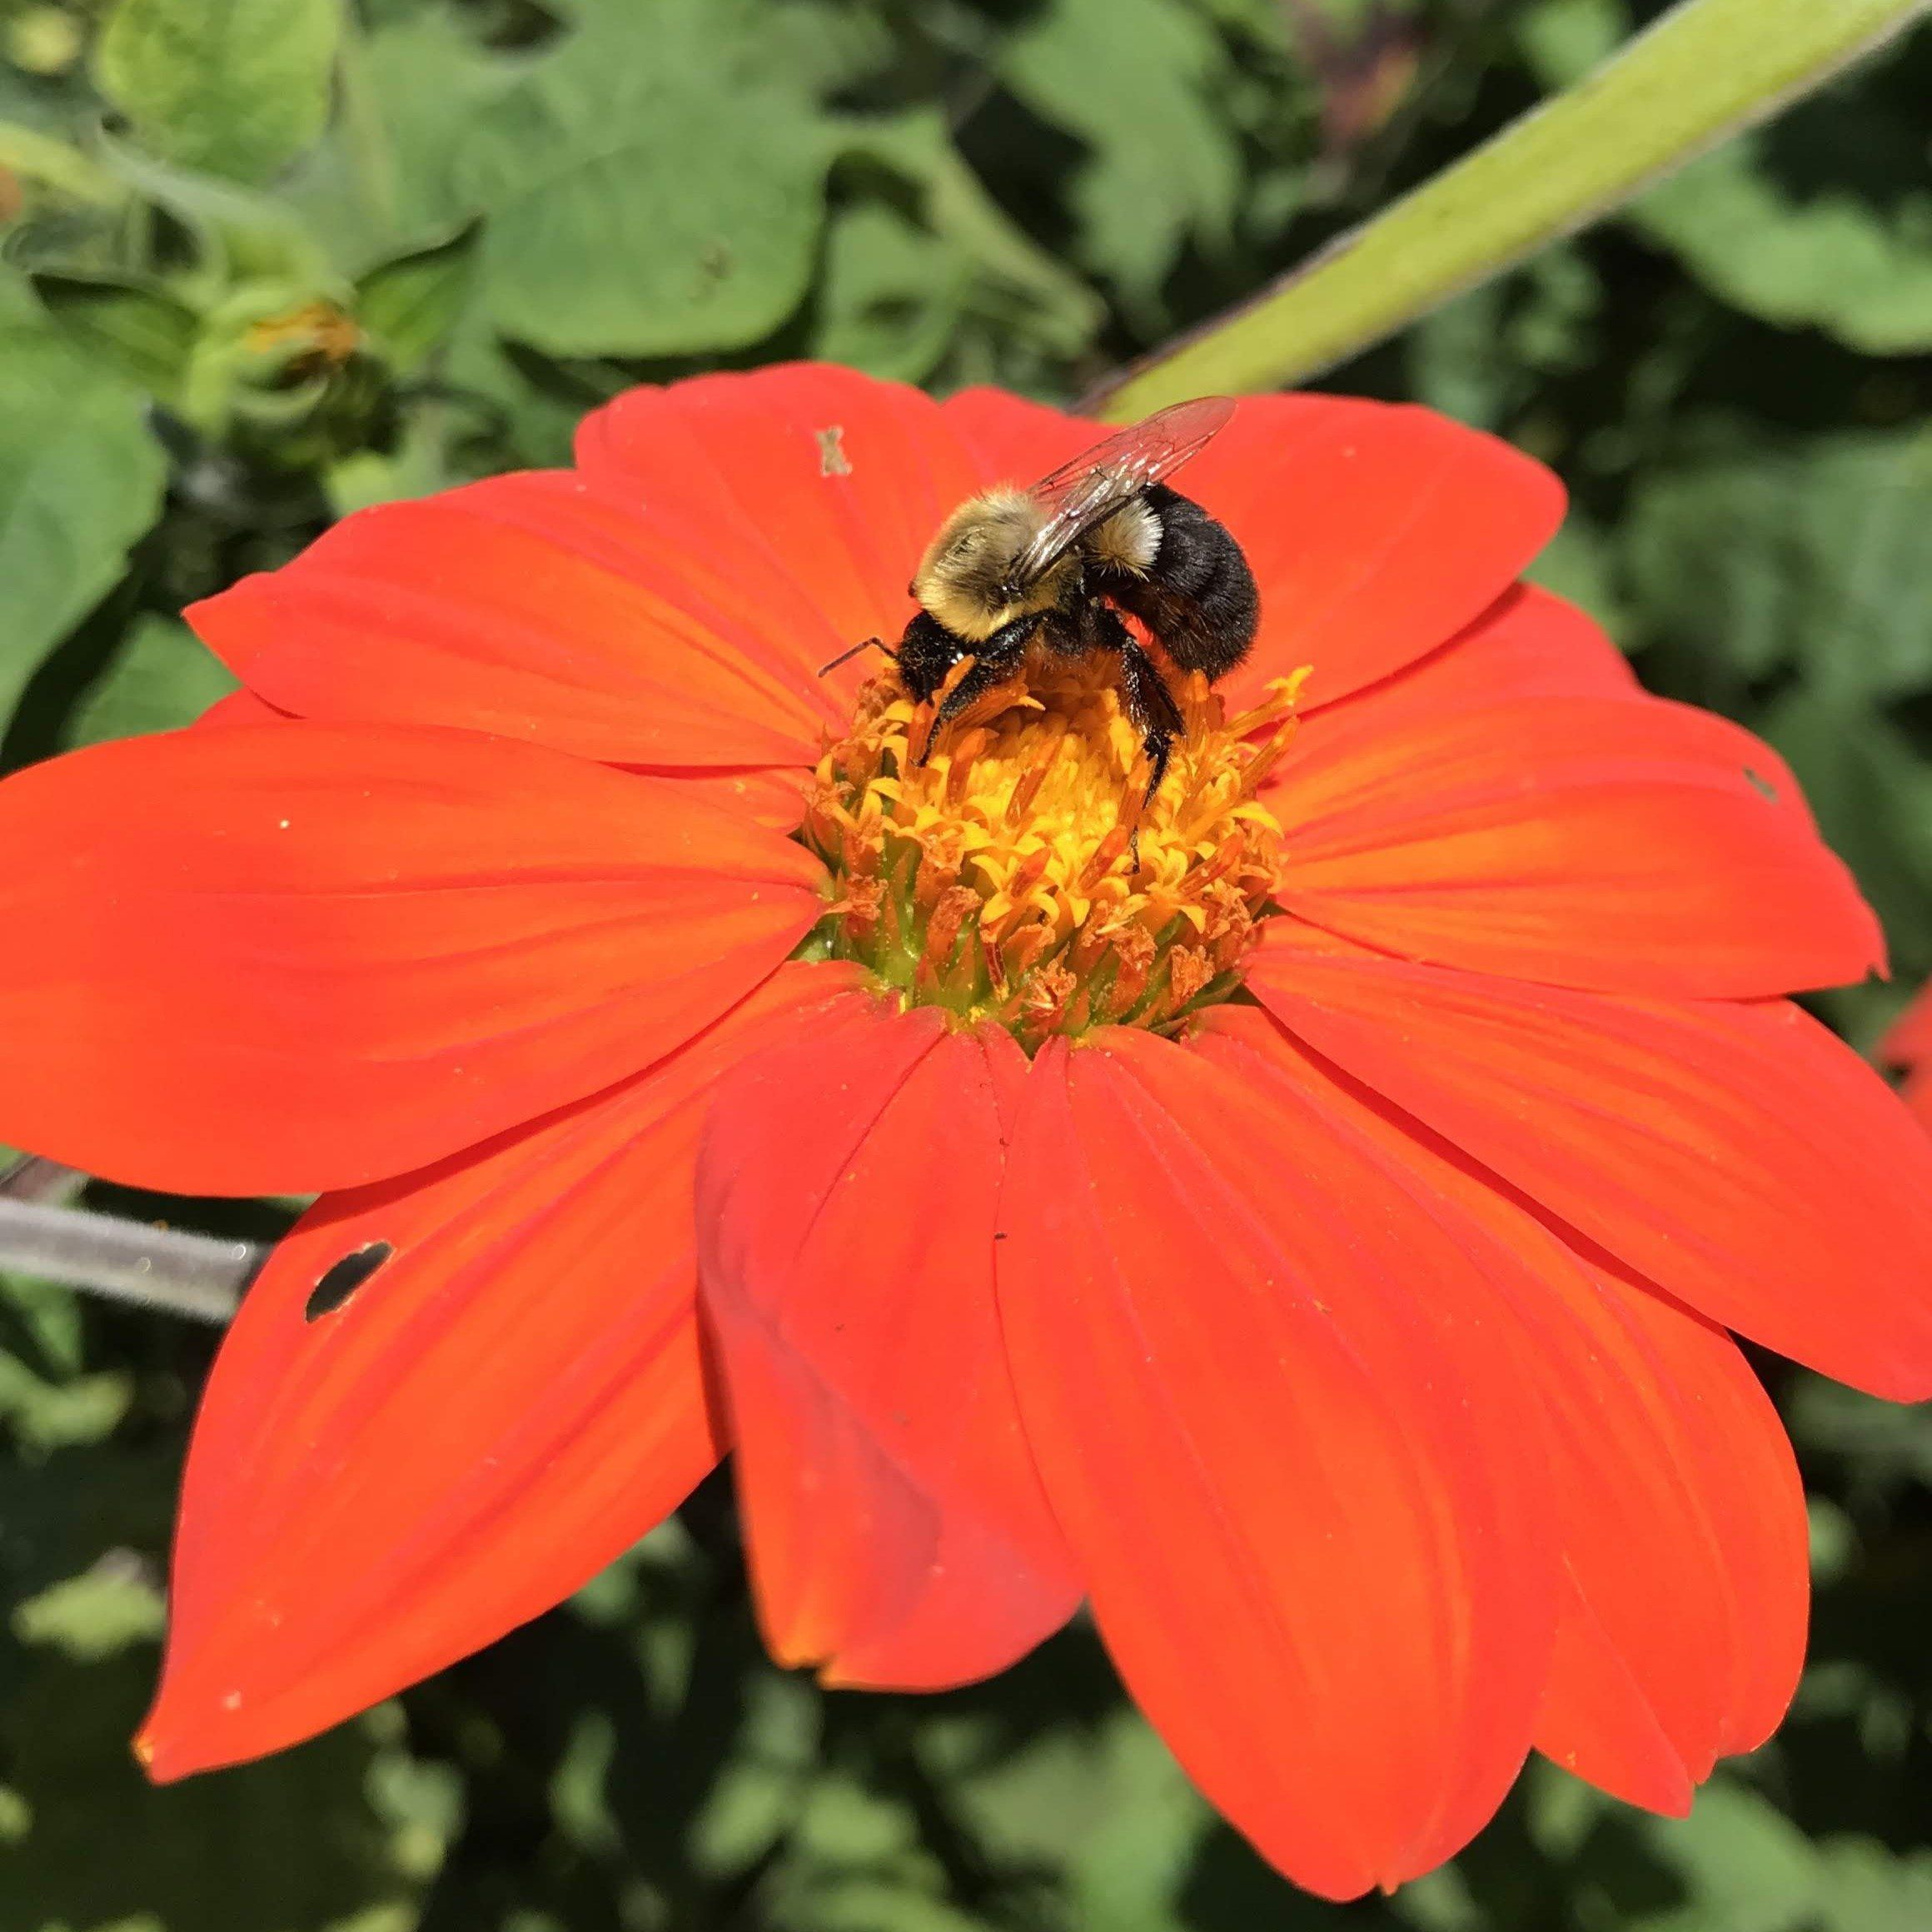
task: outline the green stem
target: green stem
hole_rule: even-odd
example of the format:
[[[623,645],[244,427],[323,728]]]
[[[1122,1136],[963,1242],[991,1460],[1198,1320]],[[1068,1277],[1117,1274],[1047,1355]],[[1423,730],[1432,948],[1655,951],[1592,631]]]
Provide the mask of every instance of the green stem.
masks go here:
[[[1107,420],[1131,420],[1188,396],[1284,386],[1329,367],[1609,212],[1665,174],[1810,89],[1922,14],[1932,0],[1685,0],[1580,83],[1542,105],[1361,227],[1339,237],[1258,296],[1155,353],[1090,396],[1088,406]]]

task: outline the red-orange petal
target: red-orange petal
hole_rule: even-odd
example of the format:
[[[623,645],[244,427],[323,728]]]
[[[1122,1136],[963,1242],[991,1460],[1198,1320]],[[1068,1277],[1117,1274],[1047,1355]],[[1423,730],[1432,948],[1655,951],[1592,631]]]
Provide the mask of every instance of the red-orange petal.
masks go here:
[[[180,1191],[245,1193],[336,1188],[409,1171],[600,1088],[674,1050],[739,1000],[781,962],[819,915],[818,866],[799,846],[660,781],[637,779],[546,750],[462,731],[288,724],[167,734],[97,746],[25,771],[0,785],[0,915],[23,944],[0,983],[0,1136],[122,1182]]]
[[[788,645],[792,674],[844,719],[853,689],[878,666],[863,656],[821,681],[816,670],[837,652],[874,635],[893,645],[914,610],[907,584],[940,520],[981,484],[979,471],[938,404],[915,389],[829,365],[800,363],[630,390],[585,420],[578,435],[577,461],[585,476],[627,499],[697,568],[739,579],[760,603],[783,602],[793,611]]]
[[[1571,1297],[1571,1307],[1595,1313],[1601,1362],[1613,1362],[1650,1408],[1646,1419],[1578,1381],[1571,1429],[1597,1431],[1591,1445],[1607,1467],[1596,1486],[1578,1490],[1568,1546],[1576,1594],[1561,1625],[1536,1740],[1542,1753],[1616,1796],[1675,1815],[1688,1810],[1690,1798],[1653,1746],[1654,1733],[1681,1765],[1686,1785],[1700,1781],[1717,1757],[1757,1749],[1783,1720],[1803,1666],[1809,1599],[1807,1520],[1800,1477],[1775,1411],[1748,1365],[1727,1337],[1660,1297],[1594,1272],[1596,1304]],[[1631,1561],[1633,1551],[1669,1550],[1670,1561],[1646,1567]],[[1714,1648],[1697,1642],[1700,1618],[1717,1635]]]
[[[1923,988],[1885,1034],[1876,1053],[1879,1063],[1900,1070],[1905,1077],[1900,1088],[1901,1098],[1925,1126],[1932,1129],[1932,996]]]
[[[1799,1008],[1782,1003],[1667,1003],[1575,993],[1365,955],[1323,956],[1286,932],[1254,954],[1248,985],[1298,1038],[1680,1301],[1714,1321],[1850,1384],[1897,1400],[1932,1396],[1932,1144],[1869,1066]]]
[[[1483,1172],[1318,1062],[1263,1013],[1227,1006],[1205,1016],[1198,1045],[1259,1089],[1282,1082],[1374,1143],[1392,1169],[1469,1218],[1471,1244],[1490,1243],[1489,1270],[1534,1342],[1537,1389],[1551,1425],[1549,1439],[1564,1554],[1566,1586],[1553,1666],[1538,1726],[1538,1746],[1566,1767],[1626,1800],[1680,1815],[1718,1755],[1753,1749],[1769,1735],[1788,1706],[1802,1663],[1808,1596],[1806,1508],[1795,1463],[1773,1407],[1738,1350],[1720,1329],[1658,1296],[1589,1263]]]
[[[222,728],[238,724],[257,725],[286,722],[288,716],[244,685],[216,700],[194,720],[194,728]]]
[[[938,1008],[897,1014],[867,1010],[749,1059],[718,1095],[697,1175],[702,1293],[736,1446],[734,1466],[759,1618],[773,1654],[841,1685],[929,1689],[969,1681],[1003,1667],[1066,1621],[1080,1594],[1019,1430],[993,1298],[993,1252],[1004,1146],[1002,1097],[1025,1078],[1025,1061],[1004,1033],[950,1033]]]
[[[697,768],[809,764],[823,725],[836,720],[822,690],[797,674],[795,636],[809,621],[799,598],[693,555],[660,517],[645,515],[633,498],[565,471],[502,476],[424,499],[379,505],[349,516],[281,570],[253,575],[186,614],[198,634],[251,688],[281,710],[325,721],[451,725],[478,729],[613,763]],[[757,536],[734,522],[714,537],[754,545]]]
[[[948,420],[975,459],[982,482],[1030,486],[1113,432],[1111,426],[1065,413],[992,386],[974,386],[954,393],[943,406]],[[1186,488],[1185,477],[1176,476],[1176,487]]]
[[[772,829],[789,832],[801,821],[807,775],[802,767],[731,769],[648,767],[635,768],[640,775],[675,781],[691,795]],[[194,721],[197,729],[291,722],[290,715],[278,710],[245,685],[215,702]]]
[[[674,782],[688,794],[758,826],[789,834],[803,820],[809,774],[799,768],[767,769],[729,771],[646,769],[639,774]]]
[[[1199,1054],[1142,1032],[1103,1032],[1073,1052],[1055,1041],[1035,1061],[1008,1163],[998,1270],[1000,1311],[1025,1430],[1108,1644],[1131,1691],[1208,1796],[1297,1883],[1338,1900],[1430,1870],[1472,1835],[1500,1801],[1528,1747],[1553,1636],[1556,1551],[1536,1402],[1505,1307],[1450,1224],[1389,1177],[1365,1143],[1284,1093],[1261,1094]]]
[[[1559,525],[1565,494],[1552,473],[1501,441],[1424,409],[1319,395],[1244,397],[1228,427],[1173,480],[1224,523],[1244,546],[1262,594],[1262,625],[1252,657],[1223,684],[1232,707],[1252,701],[1266,680],[1312,666],[1303,702],[1310,708],[1332,703],[1392,673],[1446,642],[1496,601]]]
[[[1855,981],[1884,963],[1883,935],[1846,869],[1819,839],[1791,774],[1761,740],[1715,715],[1651,698],[1541,695],[1421,707],[1394,694],[1311,719],[1284,761],[1268,801],[1287,829],[1291,854],[1277,898],[1286,909],[1331,931],[1398,956],[1580,988],[1695,998],[1754,997]]]
[[[1641,697],[1644,694],[1628,661],[1601,628],[1581,610],[1533,584],[1516,584],[1449,642],[1401,671],[1309,716],[1303,725],[1304,751],[1319,744],[1325,734],[1369,728],[1387,733],[1456,710],[1536,697]]]
[[[677,1503],[715,1460],[721,1441],[704,1392],[695,1311],[691,1173],[708,1091],[723,1070],[780,1023],[811,1024],[852,985],[844,968],[791,966],[685,1052],[608,1093],[430,1170],[321,1200],[273,1254],[225,1340],[198,1417],[187,1470],[163,1685],[138,1749],[161,1780],[260,1755],[310,1735],[488,1641],[555,1602],[631,1545]],[[346,1257],[387,1256],[337,1305],[326,1306]]]

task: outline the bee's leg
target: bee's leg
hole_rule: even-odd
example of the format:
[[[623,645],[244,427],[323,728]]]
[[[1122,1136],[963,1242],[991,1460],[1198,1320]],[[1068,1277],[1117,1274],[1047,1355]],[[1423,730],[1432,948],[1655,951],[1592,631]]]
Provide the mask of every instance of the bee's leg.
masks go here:
[[[889,660],[897,660],[899,654],[884,643],[881,638],[875,635],[866,639],[840,653],[819,667],[817,675],[822,678],[869,649],[876,649]]]
[[[1020,668],[1026,647],[1043,620],[1044,613],[1036,613],[1014,620],[971,649],[973,664],[940,701],[932,727],[914,763],[920,767],[927,762],[941,728],[964,713],[999,686],[1011,681]]]
[[[1142,734],[1142,746],[1149,763],[1149,776],[1143,804],[1150,804],[1158,790],[1169,764],[1173,744],[1184,732],[1184,720],[1158,666],[1118,618],[1110,612],[1110,641],[1119,654],[1120,688],[1128,716]]]

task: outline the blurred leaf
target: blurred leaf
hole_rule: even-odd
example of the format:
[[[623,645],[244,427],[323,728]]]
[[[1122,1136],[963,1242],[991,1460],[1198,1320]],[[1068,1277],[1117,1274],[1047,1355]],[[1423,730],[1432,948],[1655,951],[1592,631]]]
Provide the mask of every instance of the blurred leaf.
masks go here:
[[[47,329],[0,325],[0,707],[9,706],[47,650],[99,600],[121,573],[127,549],[152,523],[161,506],[166,469],[162,451],[149,433],[140,396]]]
[[[1890,174],[1895,192],[1882,204],[1846,180],[1800,187],[1782,179],[1779,157],[1806,138],[1826,157],[1844,154],[1850,140],[1873,137],[1877,114],[1869,97],[1850,110],[1823,102],[1801,107],[1773,129],[1745,135],[1694,162],[1634,202],[1626,214],[1631,223],[1674,251],[1723,298],[1753,315],[1783,326],[1816,326],[1866,353],[1894,355],[1932,349],[1932,184]],[[1535,10],[1518,28],[1539,74],[1549,85],[1567,85],[1588,71],[1628,29],[1627,11],[1618,0],[1556,0]],[[1897,129],[1898,158],[1905,168],[1923,168],[1923,132],[1915,125]]]
[[[1226,247],[1239,184],[1238,157],[1229,130],[1214,109],[1215,92],[1224,78],[1225,54],[1219,38],[1197,11],[1174,0],[1055,0],[1010,40],[1000,60],[1001,77],[1034,112],[1077,135],[1090,152],[1069,187],[1085,264],[1114,278],[1131,304],[1152,305],[1183,246],[1193,237],[1211,251]]]
[[[196,720],[212,704],[237,688],[237,680],[192,632],[180,622],[147,614],[136,622],[69,718],[67,743],[78,745],[182,727]]]
[[[1839,1839],[1824,1847],[1824,1870],[1820,1885],[1823,1922],[1829,1932],[1920,1932],[1932,1923],[1932,1854],[1921,1850],[1903,1857],[1871,1840]]]
[[[989,314],[1059,356],[1075,355],[1099,331],[1105,308],[1098,295],[1015,227],[962,158],[940,114],[921,110],[896,117],[848,122],[839,132],[841,157],[867,161],[918,187],[919,215],[927,232],[946,245],[941,282],[933,291],[934,306],[945,306],[956,316],[968,305]],[[828,304],[841,315],[850,314],[850,282],[841,291],[840,272],[864,286],[868,272],[876,277],[891,246],[874,224],[859,246],[831,238]],[[849,213],[879,214],[899,220],[890,204],[864,204]],[[956,301],[951,281],[970,270],[970,281],[961,281]],[[822,351],[834,360],[847,359],[829,346]],[[843,263],[837,256],[841,245],[850,252]]]
[[[1630,14],[1624,0],[1536,0],[1512,21],[1515,35],[1537,78],[1546,87],[1557,89],[1574,83],[1612,55],[1631,31]]]
[[[640,0],[635,7],[601,12],[483,113],[466,155],[470,191],[487,212],[481,272],[490,313],[505,333],[556,355],[661,356],[743,346],[772,331],[798,306],[809,280],[831,142],[811,102],[761,47],[755,12],[726,0]]]
[[[1883,695],[1912,690],[1932,683],[1932,548],[1924,539],[1932,513],[1932,437],[1914,434],[1826,436],[1791,452],[1750,453],[1660,476],[1641,485],[1633,504],[1628,555],[1645,616],[1658,630],[1722,655],[1744,675],[1759,679],[1786,661],[1802,664],[1814,690]]]
[[[1798,1383],[1790,1405],[1792,1431],[1807,1448],[1827,1451],[1859,1463],[1864,1477],[1886,1487],[1908,1482],[1932,1489],[1932,1414],[1923,1407],[1891,1404],[1810,1375]]]
[[[464,225],[478,211],[460,180],[459,152],[481,112],[525,74],[530,62],[490,51],[453,7],[431,0],[346,41],[339,65],[341,105],[324,139],[282,184],[282,191],[342,268],[358,272],[406,249],[435,242]]]
[[[173,162],[251,182],[268,178],[320,136],[328,115],[332,71],[341,26],[341,0],[117,0],[96,46],[96,70],[101,87],[156,154]]]
[[[354,311],[358,322],[374,337],[383,359],[393,368],[406,373],[419,367],[448,340],[460,318],[468,291],[477,230],[472,223],[452,236],[390,259],[366,272],[357,282]]]
[[[126,1552],[112,1552],[84,1573],[54,1585],[20,1603],[12,1614],[12,1631],[26,1645],[52,1646],[73,1662],[87,1663],[115,1654],[133,1643],[158,1641],[165,1623],[165,1605],[158,1590]]]
[[[0,1722],[12,1785],[31,1812],[30,1829],[6,1852],[8,1924],[98,1928],[145,1916],[166,1932],[235,1927],[237,1932],[335,1932],[351,1915],[408,1905],[420,1885],[398,1856],[399,1830],[371,1803],[366,1788],[375,1754],[361,1726],[346,1727],[261,1765],[207,1775],[167,1790],[148,1786],[126,1747],[152,1686],[153,1651],[144,1646],[83,1666],[39,1649]],[[363,1922],[405,1932],[416,1918],[406,1909],[401,1916]]]
[[[0,1351],[0,1414],[22,1443],[36,1452],[100,1442],[111,1434],[127,1412],[133,1392],[131,1379],[119,1372],[78,1376],[57,1382],[44,1380],[10,1354]]]
[[[751,1867],[775,1845],[794,1816],[815,1768],[819,1745],[819,1700],[809,1686],[794,1676],[766,1670],[750,1683],[737,1746],[692,1825],[691,1853],[700,1869],[721,1876]]]
[[[1719,1780],[1700,1792],[1688,1820],[1645,1820],[1642,1833],[1680,1874],[1689,1895],[1683,1905],[1636,1912],[1621,1923],[1633,1932],[1802,1932],[1816,1922],[1822,1874],[1815,1849],[1762,1795],[1734,1782]]]
[[[1176,400],[1206,392],[1270,387],[1302,379],[1365,349],[1451,296],[1524,260],[1546,244],[1600,217],[1711,143],[1767,116],[1794,94],[1815,86],[1922,11],[1922,0],[1840,0],[1826,8],[1810,0],[1684,0],[1586,79],[1525,116],[1357,229],[1327,243],[1317,256],[1255,299],[1151,359],[1103,393],[1101,411],[1112,420],[1130,419]]]
[[[111,206],[123,198],[124,191],[110,173],[73,145],[37,130],[0,120],[0,168],[80,202]]]
[[[769,1909],[774,1922],[805,1932],[860,1932],[881,1925],[912,1932],[978,1932],[973,1921],[954,1910],[947,1901],[944,1870],[922,1842],[918,1821],[909,1807],[838,1769],[827,1769],[810,1782],[794,1827],[788,1855],[770,1891]]]
[[[161,401],[175,397],[199,327],[196,312],[163,288],[152,283],[104,276],[85,276],[42,271],[32,276],[36,294],[64,332],[79,346]]]
[[[1634,222],[1676,251],[1728,301],[1780,326],[1818,326],[1858,349],[1880,355],[1932,349],[1932,188],[1905,197],[1894,212],[1882,212],[1849,191],[1800,200],[1782,189],[1767,164],[1765,142],[1750,139],[1710,156],[1647,196],[1631,211]]]
[[[917,382],[939,364],[954,333],[971,278],[971,265],[924,229],[881,203],[863,202],[839,214],[829,234],[815,346],[818,355],[885,377]]]
[[[199,296],[212,302],[225,294],[232,281],[246,279],[278,279],[317,284],[329,279],[330,267],[324,251],[295,209],[271,194],[155,158],[129,144],[102,137],[102,161],[113,174],[178,219],[195,238],[199,253],[191,280]]]
[[[1118,1932],[1163,1932],[1170,1925],[1197,1846],[1212,1817],[1163,1743],[1138,1712],[1123,1707],[1090,1735],[1062,1726],[1013,1755],[988,1751],[987,1733],[973,1725],[934,1724],[924,1743],[929,1763],[943,1774],[990,1851],[1007,1861],[1024,1861],[1061,1874],[1073,1922]]]
[[[44,317],[27,276],[3,258],[0,258],[0,328],[17,324],[37,325]]]
[[[80,1298],[75,1291],[60,1285],[12,1274],[0,1274],[0,1322],[20,1324],[12,1345],[17,1350],[30,1345],[34,1365],[40,1373],[67,1377],[81,1372],[82,1345]]]

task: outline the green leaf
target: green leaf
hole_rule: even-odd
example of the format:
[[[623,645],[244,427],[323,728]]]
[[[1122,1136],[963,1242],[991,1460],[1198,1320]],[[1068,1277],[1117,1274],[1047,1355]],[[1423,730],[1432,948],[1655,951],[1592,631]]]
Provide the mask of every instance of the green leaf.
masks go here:
[[[797,1677],[773,1671],[759,1672],[748,1687],[742,1728],[734,1750],[690,1829],[691,1855],[700,1868],[721,1875],[750,1868],[781,1838],[812,1778],[820,1746],[819,1701]]]
[[[924,108],[893,117],[849,121],[840,129],[840,162],[862,162],[886,170],[918,189],[918,212],[925,229],[972,270],[970,291],[963,291],[961,305],[986,313],[1058,356],[1073,356],[1092,340],[1105,320],[1105,306],[1093,291],[1014,226],[960,156],[942,114]],[[839,261],[827,269],[834,299]]]
[[[1639,197],[1625,213],[1630,224],[1674,251],[1715,293],[1745,311],[1783,327],[1816,326],[1865,353],[1892,355],[1932,349],[1932,190],[1919,181],[1922,137],[1916,116],[1890,115],[1869,90],[1855,100],[1837,97],[1805,103],[1770,131],[1745,134]],[[1552,87],[1577,80],[1628,28],[1621,0],[1552,0],[1518,28],[1533,67]],[[1856,184],[1871,177],[1874,156],[1895,164],[1881,171],[1890,193],[1881,201]],[[1794,161],[1811,179],[1787,179]],[[1863,157],[1855,171],[1843,166],[1851,156]]]
[[[989,1854],[1013,1865],[1047,1864],[1063,1870],[1076,1923],[1118,1932],[1167,1932],[1198,1846],[1211,1822],[1210,1813],[1160,1740],[1137,1712],[1123,1707],[1092,1733],[1055,1727],[1013,1753],[998,1750],[988,1727],[956,1720],[929,1725],[924,1743],[928,1764],[951,1790]]]
[[[15,1331],[9,1344],[17,1352],[24,1347],[31,1348],[33,1365],[41,1375],[70,1376],[79,1372],[82,1360],[82,1315],[77,1296],[73,1290],[52,1282],[11,1273],[0,1275],[0,1321]]]
[[[330,277],[325,252],[297,212],[276,196],[163,162],[120,140],[102,137],[102,162],[116,177],[179,220],[194,238],[198,258],[192,274],[182,278],[195,299],[212,302],[223,295],[232,281],[247,278],[324,282]]]
[[[1900,1855],[1870,1839],[1835,1839],[1824,1846],[1824,1924],[1829,1932],[1920,1932],[1932,1921],[1932,1854],[1922,1850]]]
[[[1781,326],[1817,326],[1867,353],[1894,355],[1932,349],[1932,192],[1908,192],[1894,208],[1882,211],[1847,190],[1800,201],[1781,186],[1767,164],[1764,142],[1747,140],[1707,157],[1644,197],[1631,212],[1633,223],[1676,251],[1712,289],[1739,308]]]
[[[381,1761],[362,1725],[350,1725],[268,1761],[162,1790],[148,1785],[127,1746],[153,1687],[152,1652],[139,1646],[84,1665],[44,1647],[25,1652],[30,1668],[14,1671],[4,1726],[9,1782],[22,1801],[29,1827],[7,1851],[9,1925],[150,1932],[340,1932],[346,1923],[368,1932],[404,1932],[418,1921],[412,1906],[420,1886],[406,1834],[371,1796],[371,1773]]]
[[[51,1382],[37,1376],[14,1357],[0,1351],[0,1414],[22,1444],[39,1453],[71,1445],[97,1442],[110,1434],[125,1416],[132,1397],[132,1381],[126,1374],[112,1371]]]
[[[1102,414],[1122,421],[1200,393],[1270,387],[1302,379],[1360,351],[1561,237],[1601,217],[1725,136],[1754,123],[1891,35],[1925,8],[1924,0],[1685,0],[1579,85],[1548,102],[1357,230],[1336,239],[1267,293],[1201,331],[1103,392]]]
[[[1814,691],[1901,694],[1932,683],[1932,550],[1924,535],[1932,519],[1932,436],[1903,434],[1833,436],[1790,453],[1751,453],[1661,476],[1640,487],[1631,513],[1629,557],[1643,613],[1653,629],[1729,663],[1745,678],[1760,678],[1786,661],[1802,665]]]
[[[1808,1932],[1816,1923],[1823,1876],[1814,1846],[1761,1795],[1740,1785],[1720,1780],[1699,1793],[1691,1817],[1684,1820],[1646,1820],[1644,1833],[1676,1870],[1689,1896],[1685,1903],[1636,1913],[1618,1922],[1631,1932]]]
[[[115,1551],[85,1572],[54,1585],[18,1604],[12,1616],[13,1633],[26,1645],[52,1646],[74,1662],[87,1663],[160,1636],[166,1620],[162,1596],[137,1563],[113,1561]]]
[[[558,356],[666,356],[745,346],[769,334],[797,307],[809,284],[822,217],[823,181],[832,151],[826,127],[807,96],[761,56],[754,12],[728,4],[700,10],[687,0],[641,0],[637,7],[600,15],[485,113],[465,160],[472,196],[488,214],[481,265],[485,301],[503,332]]]
[[[478,210],[460,180],[459,152],[483,111],[525,75],[530,62],[491,51],[448,7],[431,4],[346,39],[339,63],[339,107],[322,141],[280,185],[281,192],[326,246],[332,263],[356,274],[408,248],[434,243],[465,226]]]
[[[164,455],[147,427],[145,406],[138,393],[77,352],[47,327],[0,326],[0,709],[8,708],[45,654],[106,592],[121,573],[128,548],[152,524],[160,510],[166,475]]]
[[[237,688],[237,680],[182,623],[147,614],[132,626],[107,666],[80,700],[67,723],[67,742],[74,746],[180,728],[194,721],[212,704]]]
[[[341,27],[341,0],[118,0],[96,46],[96,75],[104,95],[126,114],[141,140],[163,159],[245,182],[266,181],[317,138],[327,121],[333,67]]]
[[[351,75],[369,91],[371,116],[380,126],[395,221],[402,232],[416,235],[456,227],[475,211],[459,184],[458,161],[464,140],[481,117],[522,77],[528,65],[482,48],[449,9],[438,6],[381,27],[370,34],[351,67]]]
[[[157,398],[170,401],[175,397],[199,327],[196,311],[157,284],[122,277],[69,275],[42,271],[32,276],[36,294],[59,326],[80,349],[97,357]]]
[[[1211,250],[1226,246],[1240,181],[1238,152],[1215,99],[1226,81],[1222,44],[1197,10],[1173,0],[1057,0],[1013,37],[1000,61],[1000,73],[1014,93],[1038,115],[1077,136],[1089,152],[1069,185],[1083,264],[1113,277],[1131,304],[1150,307],[1184,242],[1196,236]]]
[[[863,202],[839,213],[828,237],[815,346],[820,357],[868,371],[877,376],[916,382],[929,374],[944,356],[959,318],[972,276],[970,262],[883,202]]]
[[[391,367],[406,373],[421,366],[449,339],[461,316],[469,289],[478,230],[471,223],[452,236],[393,257],[367,271],[356,283],[355,317],[375,341],[380,354]]]
[[[0,167],[76,202],[110,207],[124,198],[125,191],[112,175],[72,144],[12,122],[0,122]]]

